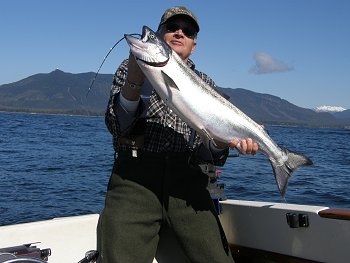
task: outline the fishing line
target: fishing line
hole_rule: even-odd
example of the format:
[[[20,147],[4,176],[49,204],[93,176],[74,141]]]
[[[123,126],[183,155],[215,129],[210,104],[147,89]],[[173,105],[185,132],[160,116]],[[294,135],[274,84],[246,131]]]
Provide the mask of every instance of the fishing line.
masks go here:
[[[103,60],[94,77],[91,83],[89,88],[88,89],[86,96],[87,97],[91,90],[99,73],[99,72],[107,58],[114,48],[124,39],[125,39],[125,35],[124,37],[117,41],[112,47],[106,55]],[[140,36],[141,38],[141,34],[139,34],[133,33],[135,34],[130,34],[128,35],[135,36]]]

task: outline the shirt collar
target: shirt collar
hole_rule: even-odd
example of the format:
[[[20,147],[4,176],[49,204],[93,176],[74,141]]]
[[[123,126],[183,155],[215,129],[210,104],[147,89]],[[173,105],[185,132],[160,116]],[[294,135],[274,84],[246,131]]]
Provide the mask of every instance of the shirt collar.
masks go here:
[[[193,61],[190,59],[187,60],[187,64],[193,71],[195,69],[195,65]]]

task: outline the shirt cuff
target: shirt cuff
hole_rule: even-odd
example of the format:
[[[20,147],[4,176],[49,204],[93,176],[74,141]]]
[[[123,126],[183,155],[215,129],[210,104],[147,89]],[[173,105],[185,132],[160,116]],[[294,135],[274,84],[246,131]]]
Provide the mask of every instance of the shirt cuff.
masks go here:
[[[137,101],[132,101],[127,99],[123,96],[121,92],[120,91],[119,101],[122,107],[128,112],[136,112],[138,105],[139,105],[140,97],[139,98]]]

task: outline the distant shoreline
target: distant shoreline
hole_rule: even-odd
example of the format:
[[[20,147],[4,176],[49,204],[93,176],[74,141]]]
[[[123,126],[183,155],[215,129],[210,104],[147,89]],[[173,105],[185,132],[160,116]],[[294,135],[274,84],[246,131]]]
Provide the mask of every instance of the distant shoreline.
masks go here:
[[[50,112],[41,112],[17,111],[13,111],[1,110],[0,108],[0,113],[16,113],[20,114],[37,115],[49,115],[64,116],[91,117],[104,117],[104,114],[100,113],[101,114],[88,114],[70,113]],[[275,126],[295,128],[301,127],[312,128],[328,128],[343,129],[347,130],[350,129],[350,125],[333,125],[323,126],[311,125],[301,124],[282,122],[265,122],[262,124],[266,125]]]
[[[69,113],[51,112],[38,112],[20,111],[14,111],[0,110],[0,113],[19,114],[37,115],[46,115],[63,116],[67,116],[92,117],[104,117],[104,114],[79,114]]]

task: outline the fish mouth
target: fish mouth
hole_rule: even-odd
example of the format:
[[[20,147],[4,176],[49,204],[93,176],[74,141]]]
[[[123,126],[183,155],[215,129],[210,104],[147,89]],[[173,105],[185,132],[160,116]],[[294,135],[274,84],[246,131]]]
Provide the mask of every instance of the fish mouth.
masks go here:
[[[135,57],[135,59],[143,62],[143,63],[152,67],[161,67],[165,66],[168,62],[169,60],[169,56],[166,60],[162,61],[156,61],[153,57],[145,55],[146,54],[145,49],[147,52],[147,47],[142,37],[141,39],[137,38],[132,35],[125,35],[125,39],[126,39],[130,47],[131,51]]]
[[[161,67],[165,66],[168,62],[170,58],[169,53],[170,48],[163,40],[158,37],[156,33],[146,26],[144,26],[140,38],[135,37],[134,34],[125,34],[124,36],[129,46],[132,53],[136,59],[142,62],[147,65],[154,67]]]
[[[150,62],[137,58],[137,60],[139,60],[148,65],[152,67],[163,67],[168,63],[169,59],[163,62]]]

